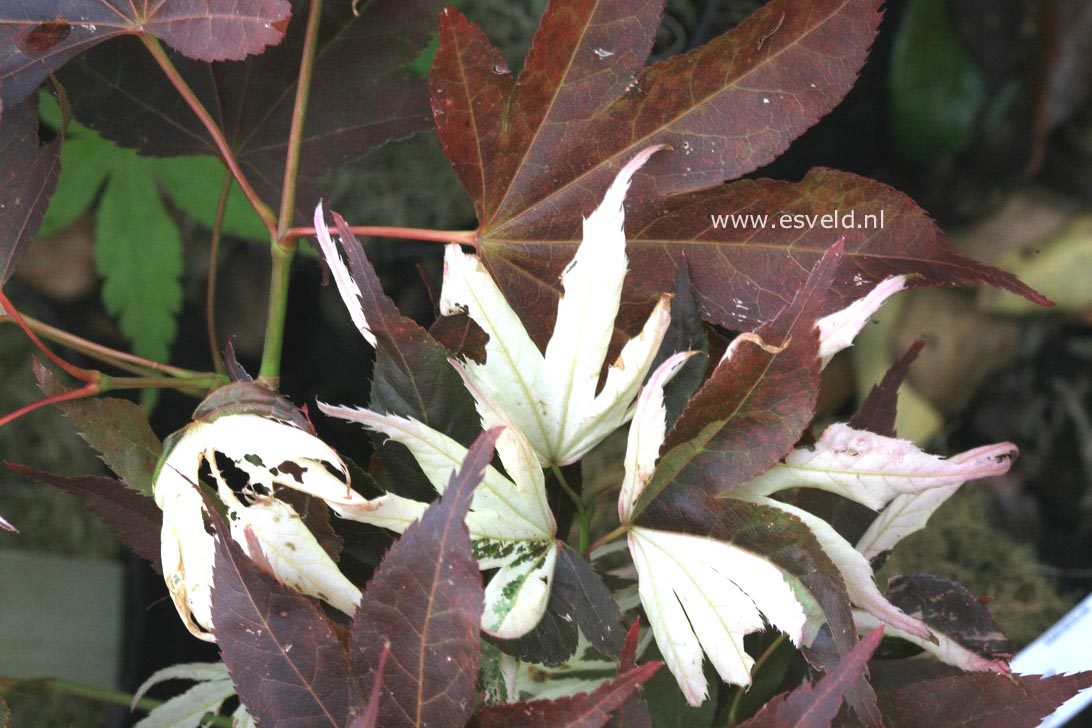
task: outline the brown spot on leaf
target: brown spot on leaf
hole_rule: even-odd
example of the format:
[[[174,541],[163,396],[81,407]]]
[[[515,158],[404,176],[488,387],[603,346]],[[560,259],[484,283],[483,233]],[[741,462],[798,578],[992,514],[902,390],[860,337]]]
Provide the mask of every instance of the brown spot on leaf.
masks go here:
[[[41,53],[49,50],[59,43],[67,38],[71,31],[71,25],[61,16],[56,19],[39,24],[27,31],[24,41],[24,45],[34,52]]]

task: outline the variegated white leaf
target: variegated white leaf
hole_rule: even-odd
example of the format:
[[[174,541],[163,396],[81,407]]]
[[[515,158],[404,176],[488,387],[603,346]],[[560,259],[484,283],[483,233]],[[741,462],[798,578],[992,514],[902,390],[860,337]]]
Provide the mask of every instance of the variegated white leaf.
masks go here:
[[[482,393],[499,403],[529,440],[543,466],[571,464],[625,422],[642,380],[648,372],[669,323],[667,296],[660,301],[639,336],[627,343],[618,359],[609,367],[605,386],[595,394],[612,335],[626,269],[623,201],[632,176],[660,146],[644,149],[622,169],[606,193],[603,203],[585,220],[583,241],[562,276],[564,294],[559,301],[557,322],[544,356],[540,352],[478,257],[464,253],[458,245],[447,246],[440,306],[442,315],[465,311],[488,335],[485,364],[465,361],[466,375]]]
[[[908,278],[905,274],[886,278],[864,297],[855,301],[846,308],[823,317],[817,323],[820,338],[819,355],[824,367],[836,353],[851,346],[855,338],[878,310],[890,297],[904,289]]]
[[[473,543],[474,554],[483,554],[483,562],[501,566],[487,585],[485,592],[482,626],[486,632],[503,639],[510,639],[524,635],[536,626],[544,614],[551,591],[557,555],[556,544],[537,541],[516,542],[512,553],[504,559],[497,559],[496,553],[490,554],[489,547],[492,543],[479,540]]]
[[[838,423],[828,427],[814,445],[793,450],[782,463],[760,475],[737,492],[741,497],[769,495],[788,488],[807,487],[825,490],[844,496],[875,510],[882,508],[898,495],[920,493],[1006,472],[1016,447],[1008,442],[972,450],[948,459],[925,453],[910,441],[886,437]]]
[[[505,426],[495,446],[510,479],[490,465],[475,493],[466,521],[480,569],[499,569],[487,587],[485,608],[482,618],[483,629],[506,639],[524,635],[539,623],[546,607],[554,576],[556,523],[546,498],[544,477],[531,444],[489,395],[483,393],[461,366],[455,366],[477,398],[484,427]],[[359,423],[406,446],[438,493],[444,492],[452,471],[460,466],[468,450],[449,437],[413,419],[375,413],[367,410],[319,405],[324,413]],[[425,504],[388,494],[356,508],[343,510],[342,515],[351,519],[402,531],[411,521],[397,518],[423,513]]]
[[[906,614],[888,601],[876,586],[872,569],[867,559],[824,520],[800,508],[764,497],[758,496],[746,499],[757,504],[778,509],[797,517],[809,528],[827,555],[838,569],[845,582],[850,601],[860,608],[873,614],[885,623],[926,640],[932,639],[932,634],[924,623]]]
[[[181,694],[171,698],[151,711],[148,715],[136,724],[137,728],[195,728],[204,724],[202,719],[208,714],[217,714],[226,699],[234,695],[234,689],[227,670],[223,663],[189,663],[171,666],[158,671],[142,684],[133,697],[132,703],[134,707],[152,686],[165,681],[179,679],[196,681],[196,684]]]
[[[726,543],[702,537],[643,528],[631,528],[628,542],[638,574],[639,594],[660,651],[690,705],[701,705],[709,692],[702,666],[704,650],[722,679],[731,684],[748,685],[753,661],[743,648],[744,635],[764,628],[763,616],[775,627],[787,633],[795,644],[800,641],[805,621],[803,609],[780,570],[765,559]]]
[[[361,598],[361,591],[347,579],[291,506],[274,498],[254,493],[246,505],[226,486],[214,464],[210,462],[210,467],[219,484],[218,494],[227,507],[232,537],[250,557],[254,557],[246,533],[248,529],[253,533],[275,576],[283,583],[303,593],[323,600],[348,615],[355,614]]]
[[[329,232],[320,202],[314,210],[314,225],[320,249],[335,282],[336,286],[353,322],[364,337],[372,346],[376,346],[376,338],[368,323],[360,300],[361,292],[342,259],[341,255]]]
[[[154,498],[163,512],[161,553],[165,582],[182,620],[192,634],[207,641],[213,641],[211,614],[214,541],[205,528],[203,502],[196,486],[202,462],[209,462],[214,477],[220,477],[215,455],[226,457],[249,476],[247,487],[254,500],[254,511],[243,505],[225,485],[218,493],[238,518],[232,537],[246,549],[250,548],[240,528],[250,524],[279,579],[310,594],[330,599],[336,607],[353,614],[360,592],[343,577],[290,506],[275,499],[276,490],[286,486],[325,500],[335,511],[364,508],[368,501],[352,490],[346,481],[326,468],[345,475],[347,469],[337,454],[318,438],[287,423],[248,414],[236,414],[191,423],[168,443],[169,450],[155,477]]]

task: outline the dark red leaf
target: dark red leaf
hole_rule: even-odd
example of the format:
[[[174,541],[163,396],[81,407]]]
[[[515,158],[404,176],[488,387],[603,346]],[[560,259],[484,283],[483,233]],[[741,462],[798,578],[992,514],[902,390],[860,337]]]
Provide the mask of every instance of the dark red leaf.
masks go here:
[[[76,55],[107,39],[128,34],[146,34],[160,38],[188,57],[204,61],[241,60],[281,41],[292,8],[287,0],[165,0],[155,3],[132,3],[125,0],[11,0],[0,7],[0,90],[4,107],[10,107],[31,93],[46,77]]]
[[[471,728],[599,728],[607,724],[612,713],[642,684],[654,675],[663,663],[655,662],[636,667],[624,672],[590,692],[551,700],[542,700],[486,707],[477,712],[470,724]]]
[[[0,289],[6,284],[32,240],[40,225],[56,185],[60,167],[59,153],[62,141],[60,137],[43,147],[39,147],[37,104],[34,98],[23,103],[10,105],[0,105],[3,114],[0,118],[0,225]]]
[[[882,639],[883,631],[881,626],[864,637],[836,667],[829,671],[814,685],[805,683],[788,694],[778,695],[753,717],[742,724],[740,728],[828,728],[838,713],[847,690],[864,675],[868,661]]]
[[[148,561],[156,572],[162,573],[160,561],[160,543],[162,524],[161,512],[153,500],[127,487],[118,480],[100,476],[65,477],[48,473],[15,463],[4,463],[10,470],[59,488],[79,498],[87,507],[89,511],[112,529],[121,541],[137,555]]]
[[[556,564],[553,590],[566,608],[565,616],[574,620],[591,645],[603,655],[611,657],[619,657],[624,643],[624,631],[621,625],[621,613],[610,591],[599,576],[587,561],[570,547],[558,541],[559,552]]]
[[[918,339],[891,367],[880,382],[874,386],[849,423],[854,429],[865,430],[887,437],[896,437],[897,393],[911,365],[925,345],[925,339]]]
[[[881,18],[875,0],[774,0],[726,34],[693,51],[639,70],[655,29],[660,5],[652,0],[632,3],[553,2],[545,14],[517,82],[483,33],[453,9],[441,18],[440,45],[430,79],[434,117],[447,155],[478,212],[482,253],[499,283],[542,345],[555,315],[548,304],[560,295],[559,274],[581,238],[581,217],[590,213],[623,163],[651,144],[668,144],[635,177],[627,201],[627,234],[632,271],[618,324],[632,333],[660,291],[669,290],[675,271],[687,255],[706,320],[736,329],[749,330],[769,321],[789,301],[831,240],[830,229],[715,228],[709,215],[738,213],[822,215],[837,210],[886,215],[882,229],[847,229],[847,266],[835,283],[824,314],[845,306],[883,277],[900,273],[916,274],[913,285],[996,284],[1042,303],[1046,300],[1001,271],[960,257],[944,240],[927,215],[908,198],[883,185],[848,174],[818,169],[797,185],[764,180],[717,186],[772,160],[843,97],[855,80]]]
[[[391,646],[386,642],[381,653],[375,670],[371,689],[364,712],[357,716],[350,725],[350,728],[376,728],[378,719],[382,681]]]
[[[1064,702],[1081,690],[1092,686],[1092,671],[1068,675],[1056,675],[1044,678],[1036,675],[1000,675],[993,673],[974,673],[921,681],[891,692],[880,693],[879,702],[888,728],[1032,728]]]
[[[451,478],[443,496],[428,508],[420,520],[409,527],[389,550],[365,590],[350,633],[353,668],[359,680],[369,681],[385,643],[390,643],[391,662],[382,680],[379,724],[385,726],[462,727],[473,710],[480,657],[480,624],[484,595],[480,572],[472,556],[469,535],[464,523],[474,491],[489,464],[500,429],[495,428],[482,434],[472,445],[460,469]]]
[[[818,331],[815,324],[842,255],[842,245],[838,242],[820,261],[790,306],[754,333],[762,342],[740,341],[731,356],[718,364],[709,380],[691,399],[663,443],[662,456],[652,480],[638,502],[637,511],[665,490],[688,491],[697,489],[716,494],[728,493],[774,465],[789,452],[812,417],[819,387]]]
[[[349,269],[361,292],[360,302],[376,341],[377,356],[372,380],[370,406],[371,410],[413,418],[467,446],[482,431],[473,400],[448,360],[452,355],[423,328],[400,313],[394,303],[383,291],[379,280],[361,245],[340,215],[332,214]],[[389,442],[387,437],[375,436],[372,441],[400,494],[426,501],[434,497],[435,491],[408,450],[399,443]]]
[[[633,692],[625,701],[606,725],[609,728],[652,728],[652,719],[648,704],[640,692]],[[636,660],[640,628],[640,621],[636,620],[627,632],[619,658],[619,673],[627,672],[636,666]]]
[[[889,580],[885,595],[890,602],[903,611],[920,619],[935,632],[945,635],[972,652],[991,660],[1009,661],[1013,654],[1013,646],[990,613],[986,605],[959,583],[937,576],[925,574],[895,576]]]
[[[484,638],[497,646],[505,653],[525,662],[553,667],[564,664],[576,651],[579,639],[578,629],[569,607],[560,597],[556,589],[551,589],[545,612],[537,625],[527,634],[515,639],[499,639],[486,634]]]
[[[771,562],[806,589],[818,604],[826,623],[811,646],[803,651],[808,660],[819,669],[832,670],[857,645],[857,635],[853,622],[848,595],[840,573],[810,530],[796,517],[776,509],[730,498],[717,498],[701,491],[667,490],[662,497],[652,501],[638,519],[637,525],[655,529],[705,536],[742,548]],[[862,677],[850,690],[846,699],[864,724],[881,725],[872,689]]]
[[[326,174],[388,142],[428,129],[430,122],[425,81],[402,70],[426,47],[434,34],[442,0],[375,0],[360,4],[360,16],[354,15],[350,1],[325,3],[308,112],[303,136],[300,175],[306,181]],[[290,25],[283,44],[243,63],[205,64],[176,59],[179,69],[223,129],[237,160],[261,197],[275,208],[281,193],[283,169],[305,27],[306,3],[294,0],[295,12],[301,18]],[[116,43],[97,48],[64,71],[78,118],[123,146],[135,146],[144,154],[163,156],[216,152],[200,123],[138,44]],[[307,183],[298,194],[299,209],[305,218],[319,199]]]
[[[163,448],[162,444],[151,428],[146,409],[130,401],[116,398],[98,397],[59,402],[54,405],[72,424],[83,439],[98,452],[102,460],[129,488],[146,495],[152,495],[152,479]],[[36,361],[34,371],[40,388],[47,397],[56,395],[65,391],[50,370]]]
[[[212,507],[207,508],[216,531],[212,617],[220,650],[238,695],[252,717],[263,726],[327,726],[341,728],[363,709],[361,695],[351,674],[348,654],[338,637],[335,626],[312,599],[283,584],[245,554],[240,545],[225,535],[230,532],[224,518]]]

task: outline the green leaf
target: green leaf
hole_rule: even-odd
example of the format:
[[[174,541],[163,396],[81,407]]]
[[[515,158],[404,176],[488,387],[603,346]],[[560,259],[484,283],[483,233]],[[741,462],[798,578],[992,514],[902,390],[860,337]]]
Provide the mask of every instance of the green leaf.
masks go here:
[[[225,166],[213,156],[198,155],[157,159],[153,161],[154,170],[162,185],[163,192],[184,212],[205,227],[212,229],[225,172]],[[222,228],[225,234],[252,240],[266,241],[269,235],[265,226],[249,204],[238,185],[233,184],[229,195]]]
[[[913,163],[925,164],[941,156],[958,154],[969,147],[974,137],[976,121],[986,101],[986,82],[969,51],[964,45],[953,24],[947,0],[912,0],[906,10],[894,41],[889,81],[894,142],[901,155]]]
[[[100,201],[97,221],[95,255],[96,266],[103,279],[102,298],[108,312],[118,317],[121,331],[132,342],[134,353],[160,362],[167,359],[177,330],[176,316],[182,305],[181,277],[183,264],[179,232],[163,204],[157,188],[153,162],[126,150],[117,149],[113,173]]]
[[[643,694],[648,704],[653,728],[674,728],[681,726],[703,728],[711,725],[715,716],[721,683],[708,660],[703,667],[709,684],[710,696],[698,707],[693,707],[688,704],[673,675],[667,670],[661,670],[646,683],[643,689]],[[644,662],[661,659],[654,647],[649,649],[645,656]]]
[[[95,136],[72,134],[63,144],[61,154],[61,172],[58,184],[38,233],[39,237],[47,236],[70,225],[90,207],[111,170],[113,163],[113,147]]]

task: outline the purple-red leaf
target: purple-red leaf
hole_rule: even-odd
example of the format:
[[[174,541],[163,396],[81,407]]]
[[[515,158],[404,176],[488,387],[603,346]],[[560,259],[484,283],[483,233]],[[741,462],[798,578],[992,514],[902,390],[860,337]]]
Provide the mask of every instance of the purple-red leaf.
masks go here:
[[[120,35],[145,34],[158,37],[188,57],[204,61],[241,60],[281,41],[291,10],[288,0],[164,0],[154,3],[134,3],[123,0],[10,0],[0,7],[0,89],[4,107],[8,107],[30,94],[46,77],[76,55],[103,41]]]
[[[648,704],[643,695],[635,690],[621,705],[607,724],[607,728],[652,728],[652,719]],[[636,661],[640,627],[640,621],[636,619],[627,632],[619,658],[619,673],[624,673],[636,667]]]
[[[848,424],[855,429],[868,431],[887,437],[896,437],[897,393],[908,372],[909,368],[925,345],[925,339],[917,339],[906,352],[895,361],[879,383],[873,386],[868,395]]]
[[[817,170],[797,184],[760,180],[719,186],[772,160],[843,97],[856,78],[881,18],[876,0],[773,0],[732,30],[704,46],[641,70],[661,6],[653,0],[629,2],[553,2],[544,15],[518,81],[482,31],[455,10],[445,10],[440,29],[440,45],[430,79],[434,117],[447,155],[477,210],[482,254],[498,282],[541,346],[554,316],[551,304],[560,296],[559,274],[581,240],[581,217],[592,210],[621,165],[652,143],[669,145],[636,175],[627,199],[626,229],[631,267],[619,327],[634,332],[659,292],[668,290],[684,255],[691,265],[697,297],[707,321],[746,331],[767,322],[789,302],[832,239],[829,224],[805,229],[777,224],[781,214],[819,216],[853,210],[857,216],[885,214],[883,224],[847,228],[847,265],[836,280],[823,315],[846,306],[887,275],[916,274],[913,285],[958,285],[986,282],[1046,302],[1010,275],[957,255],[925,213],[908,198],[879,183],[831,170]],[[712,215],[767,214],[773,224],[715,223]]]
[[[887,728],[1032,728],[1080,690],[1092,687],[1092,671],[1066,675],[1042,676],[1034,675],[1000,675],[993,673],[974,673],[921,681],[890,692],[880,693],[879,702]]]
[[[90,512],[110,527],[117,535],[120,541],[130,548],[134,553],[148,561],[154,570],[161,573],[160,556],[160,539],[162,524],[161,512],[152,499],[126,487],[123,483],[112,478],[97,476],[66,477],[40,471],[16,463],[4,463],[13,471],[59,488],[81,499]]]
[[[609,657],[619,657],[626,637],[621,624],[621,613],[610,591],[588,562],[570,547],[559,541],[559,552],[555,570],[553,590],[566,608],[566,615],[575,620],[581,631],[592,646],[602,654]]]
[[[306,125],[303,133],[300,172],[305,183],[298,196],[299,210],[305,218],[318,199],[306,181],[326,174],[388,142],[428,129],[430,122],[425,82],[403,70],[425,47],[434,35],[442,0],[375,0],[359,4],[359,17],[350,2],[325,3],[318,44]],[[181,73],[220,125],[237,160],[261,197],[274,208],[279,200],[305,26],[306,3],[294,1],[297,21],[290,24],[284,43],[244,62],[208,65],[175,58]],[[159,156],[217,153],[200,123],[138,43],[117,42],[96,49],[65,69],[64,77],[78,118],[122,146],[136,146],[142,153]]]
[[[370,693],[364,712],[357,716],[350,725],[350,728],[376,728],[378,720],[382,681],[390,651],[390,645],[386,642],[381,653],[375,670]]]
[[[129,401],[117,398],[97,397],[58,402],[54,405],[70,422],[84,440],[98,453],[105,464],[132,490],[151,496],[152,492],[152,478],[162,451],[162,444],[151,428],[146,408]],[[47,397],[58,395],[65,391],[49,369],[36,360],[34,370],[40,388]]]
[[[0,118],[0,290],[6,284],[40,225],[56,185],[60,167],[59,153],[62,141],[60,136],[44,147],[39,147],[37,105],[34,98],[22,103],[0,108],[3,114]],[[0,48],[4,42],[0,30]]]
[[[882,640],[883,627],[874,630],[862,639],[842,660],[836,667],[829,671],[814,685],[805,683],[790,693],[777,696],[753,717],[740,726],[744,728],[828,728],[839,711],[846,691],[864,674],[869,659]]]
[[[655,662],[631,668],[590,692],[551,700],[541,700],[486,707],[477,712],[470,724],[471,728],[599,728],[608,724],[611,716],[638,687],[654,675],[663,663]]]
[[[667,488],[680,492],[698,489],[715,494],[728,493],[774,465],[791,450],[812,417],[818,392],[819,371],[817,319],[843,252],[840,241],[820,261],[789,307],[753,334],[736,339],[707,382],[691,399],[663,443],[662,455],[652,480],[638,501],[637,511]]]
[[[467,446],[482,431],[472,398],[449,361],[451,353],[433,339],[429,333],[412,320],[403,316],[394,303],[383,291],[379,279],[358,240],[340,215],[332,213],[336,230],[348,269],[360,293],[359,306],[375,339],[376,361],[373,374],[369,407],[374,411],[413,418]],[[408,450],[402,445],[378,436],[374,438],[377,451],[401,495],[427,501],[434,497],[435,491]]]
[[[359,680],[370,681],[385,643],[390,643],[390,662],[384,674],[380,696],[380,726],[432,726],[436,728],[463,726],[473,710],[480,653],[480,624],[484,595],[480,571],[472,557],[469,535],[464,522],[475,489],[489,464],[500,429],[496,428],[483,433],[471,447],[459,471],[453,474],[443,496],[427,509],[421,520],[409,527],[387,553],[365,590],[351,630],[353,668]]]
[[[341,728],[363,710],[361,694],[350,672],[350,661],[333,625],[314,600],[283,584],[248,556],[231,537],[225,519],[209,507],[216,534],[212,617],[220,650],[239,697],[252,717],[262,726],[327,726]],[[250,546],[261,554],[256,540]]]
[[[1012,658],[1013,646],[984,604],[959,583],[941,577],[925,574],[895,576],[889,580],[885,596],[891,603],[903,611],[920,619],[934,631],[950,639],[971,652],[992,661],[1006,662]]]

